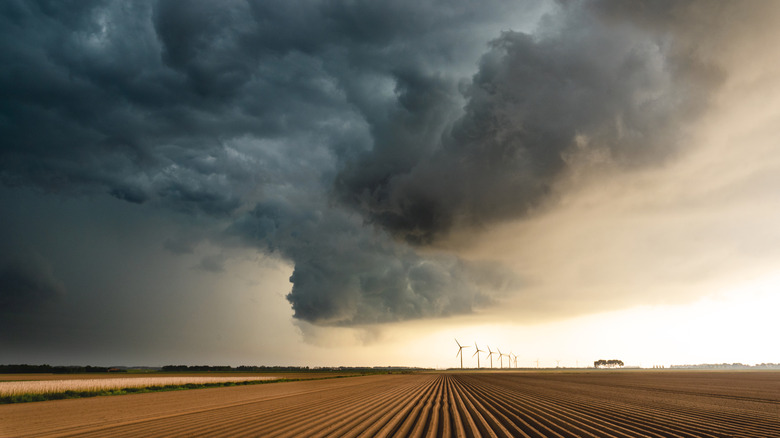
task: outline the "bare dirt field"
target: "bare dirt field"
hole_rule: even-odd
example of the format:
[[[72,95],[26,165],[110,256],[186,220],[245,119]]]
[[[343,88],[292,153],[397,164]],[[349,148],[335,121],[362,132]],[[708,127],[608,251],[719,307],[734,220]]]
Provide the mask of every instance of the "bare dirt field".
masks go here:
[[[113,436],[475,436],[512,436],[561,437],[584,436],[615,437],[780,437],[780,372],[764,371],[730,372],[672,371],[647,371],[551,372],[479,372],[384,375],[260,385],[30,403],[0,406],[0,436]]]

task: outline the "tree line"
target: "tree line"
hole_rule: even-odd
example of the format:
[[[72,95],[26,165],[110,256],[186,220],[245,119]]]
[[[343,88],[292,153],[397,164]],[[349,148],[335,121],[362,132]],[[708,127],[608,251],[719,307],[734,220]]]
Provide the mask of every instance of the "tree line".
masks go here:
[[[165,365],[160,370],[164,372],[264,372],[281,371],[285,372],[294,371],[309,371],[309,367],[283,366],[242,366],[234,367],[230,366],[195,365]]]
[[[420,370],[424,368],[389,366],[361,367],[346,367],[342,366],[332,367],[317,367],[311,368],[307,366],[248,366],[244,365],[235,367],[229,366],[189,365],[165,365],[160,370],[164,372],[346,372],[365,372],[388,371]]]
[[[15,364],[10,364],[8,365],[0,365],[0,374],[29,373],[41,373],[64,374],[91,373],[123,372],[124,370],[116,368],[93,366],[52,366],[47,364],[41,365]]]
[[[307,366],[239,366],[235,367],[215,365],[166,365],[162,367],[138,367],[146,371],[179,372],[249,372],[255,373],[272,372],[367,372],[390,371],[406,371],[420,370],[424,368],[389,366],[361,367],[317,367],[311,368]],[[18,364],[0,364],[0,374],[40,373],[61,374],[96,373],[127,372],[127,367],[75,366],[53,366],[46,364],[40,365]]]
[[[612,359],[608,360],[600,359],[596,361],[594,361],[594,367],[596,368],[607,367],[611,368],[618,367],[623,367],[624,365],[623,361],[622,360]]]

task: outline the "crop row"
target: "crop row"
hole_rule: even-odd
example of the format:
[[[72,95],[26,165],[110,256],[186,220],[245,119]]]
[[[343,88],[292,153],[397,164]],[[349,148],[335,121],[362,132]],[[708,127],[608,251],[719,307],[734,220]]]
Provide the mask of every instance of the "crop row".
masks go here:
[[[93,400],[73,401],[74,412],[87,412],[90,405],[96,410],[93,418],[78,421],[65,417],[52,418],[41,423],[47,430],[29,431],[30,436],[164,436],[226,436],[345,437],[370,436],[439,437],[462,436],[523,437],[780,437],[780,392],[771,389],[780,387],[780,374],[710,374],[705,379],[712,385],[701,385],[702,379],[691,378],[689,386],[679,375],[506,372],[488,373],[381,375],[319,381],[183,392],[175,394],[150,394],[109,398],[119,409],[91,404]],[[127,412],[127,407],[143,405],[147,412],[134,417]],[[17,415],[41,415],[41,409],[34,413],[16,405]],[[16,436],[26,436],[18,428],[8,430]],[[15,417],[19,425],[28,424],[22,417]],[[51,417],[65,413],[59,408]],[[6,419],[14,419],[9,408]]]
[[[132,378],[90,379],[47,380],[27,381],[0,382],[0,397],[30,394],[45,394],[60,393],[68,391],[75,391],[94,392],[128,388],[137,388],[174,385],[221,383],[229,382],[252,381],[274,379],[270,377],[210,377],[188,376],[186,377],[154,377]]]

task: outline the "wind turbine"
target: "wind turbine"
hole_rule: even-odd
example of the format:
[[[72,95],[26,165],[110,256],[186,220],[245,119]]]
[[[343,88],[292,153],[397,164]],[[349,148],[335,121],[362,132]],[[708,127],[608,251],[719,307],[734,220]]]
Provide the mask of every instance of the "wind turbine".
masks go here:
[[[492,369],[493,367],[492,356],[496,353],[491,350],[488,345],[487,347],[489,352],[488,358],[489,356],[491,363],[490,368]]]
[[[460,345],[456,338],[455,341],[459,348],[458,353],[456,353],[456,357],[459,356],[460,356],[461,362],[461,369],[463,369],[463,362],[462,349],[466,348],[470,348],[470,346],[464,346]]]
[[[497,349],[499,354],[501,366],[502,369],[503,367],[503,357],[506,355],[502,353],[501,353],[500,349]]]
[[[514,357],[515,368],[517,368],[517,356],[515,355],[510,351],[510,358],[509,356],[510,363],[510,367],[511,369],[512,357]]]
[[[476,350],[473,356],[476,355],[478,360],[478,370],[480,367],[480,358],[479,353],[484,351],[479,349],[477,344],[475,341],[475,346]]]

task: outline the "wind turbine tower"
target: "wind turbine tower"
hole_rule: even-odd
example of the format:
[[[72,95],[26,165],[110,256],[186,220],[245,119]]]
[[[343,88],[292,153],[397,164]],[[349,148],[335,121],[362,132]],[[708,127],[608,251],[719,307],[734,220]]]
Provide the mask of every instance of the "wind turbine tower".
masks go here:
[[[476,350],[474,354],[472,357],[476,355],[478,360],[478,370],[480,367],[480,358],[479,353],[484,351],[479,349],[477,344],[475,341],[475,346]]]
[[[488,358],[489,356],[490,360],[490,368],[492,369],[493,367],[492,356],[496,353],[491,350],[488,345],[487,347],[489,352]]]
[[[455,341],[459,348],[458,352],[456,353],[456,357],[459,356],[460,356],[461,363],[461,367],[459,368],[463,369],[463,360],[462,349],[466,348],[470,348],[470,346],[462,346],[455,338]]]
[[[503,367],[503,357],[506,355],[502,353],[501,353],[500,349],[496,349],[498,350],[501,366],[502,369]]]

